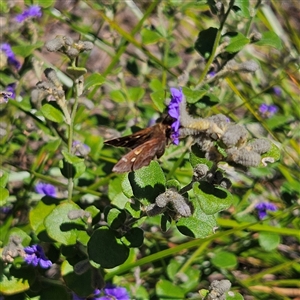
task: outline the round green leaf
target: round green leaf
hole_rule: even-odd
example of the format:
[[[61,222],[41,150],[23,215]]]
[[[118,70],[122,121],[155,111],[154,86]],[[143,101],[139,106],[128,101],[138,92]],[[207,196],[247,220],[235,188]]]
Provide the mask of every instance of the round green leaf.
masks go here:
[[[42,106],[41,111],[45,118],[51,121],[58,123],[62,123],[64,120],[64,116],[62,112],[61,111],[50,104],[48,103],[47,103]]]
[[[179,300],[185,299],[185,293],[183,289],[167,280],[159,280],[156,285],[156,293],[159,298],[173,299],[173,300],[177,299],[181,299]]]
[[[52,204],[48,205],[42,200],[38,202],[38,203],[30,212],[29,216],[30,224],[36,235],[38,235],[41,231],[45,230],[44,221],[47,216],[52,212],[55,207],[55,204]]]
[[[200,32],[197,39],[195,43],[195,50],[205,58],[209,57],[212,51],[215,40],[218,30],[219,29],[211,27],[207,29]]]
[[[225,269],[229,268],[233,268],[237,266],[237,259],[235,255],[229,252],[223,251],[216,253],[214,257],[211,260],[212,264],[217,267],[220,268],[225,268]]]
[[[126,236],[124,236],[129,243],[126,245],[129,247],[141,247],[143,244],[144,238],[144,234],[143,230],[137,227],[135,227],[133,228],[124,235]]]
[[[233,203],[233,197],[230,192],[225,189],[219,187],[215,187],[215,186],[207,182],[201,182],[198,184],[194,184],[193,189],[195,196],[199,203],[202,209],[206,214],[211,215],[226,209]]]
[[[241,294],[237,292],[230,291],[226,293],[226,300],[244,300],[244,298]]]
[[[120,176],[118,176],[110,180],[108,190],[108,196],[111,200],[111,203],[119,208],[123,209],[128,201],[128,199],[124,194],[122,189],[121,180],[122,180]]]
[[[104,268],[113,268],[120,265],[125,262],[129,255],[129,248],[125,246],[115,238],[114,232],[112,230],[105,228],[100,228],[93,233],[88,243],[88,251],[89,259],[100,265]]]
[[[117,229],[121,227],[124,223],[126,219],[126,214],[125,212],[115,208],[111,208],[108,212],[106,218],[108,224],[110,228],[115,229]]]
[[[271,251],[277,248],[281,241],[281,240],[280,236],[276,233],[268,232],[261,232],[260,231],[258,240],[260,245],[263,249],[267,251]]]
[[[77,230],[84,230],[85,226],[84,222],[81,219],[71,220],[68,217],[68,213],[72,210],[77,210],[81,208],[74,203],[70,202],[66,202],[57,206],[46,218],[44,222],[45,227],[48,234],[51,238],[63,244],[68,245],[72,245],[76,243],[77,239]]]
[[[76,274],[72,265],[71,266],[67,260],[66,260],[62,263],[61,268],[61,270],[64,281],[69,288],[73,291],[79,296],[84,298],[91,294],[94,290],[91,286],[90,281],[91,283],[91,277],[92,275],[91,268],[82,274]]]
[[[199,204],[198,200],[194,199],[190,202],[192,202],[193,210],[193,214],[191,217],[185,218],[182,217],[176,224],[179,231],[183,234],[187,236],[189,236],[197,238],[204,238],[208,236],[209,235],[213,234],[214,230],[214,229],[217,225],[215,217],[212,215],[208,215],[203,212]]]
[[[153,203],[157,196],[165,191],[165,187],[166,181],[164,174],[160,166],[157,161],[152,161],[149,166],[144,167],[134,172],[128,173],[128,177],[131,184],[134,196],[139,199],[145,199]]]

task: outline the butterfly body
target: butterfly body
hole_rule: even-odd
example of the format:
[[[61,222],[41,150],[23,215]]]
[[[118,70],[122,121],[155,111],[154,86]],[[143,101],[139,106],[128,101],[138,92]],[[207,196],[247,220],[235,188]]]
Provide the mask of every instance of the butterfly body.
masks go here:
[[[170,125],[170,120],[166,118],[163,122],[155,124],[154,126],[143,129],[133,134],[127,136],[114,139],[106,141],[105,144],[114,146],[119,147],[124,147],[132,149],[132,150],[121,158],[114,167],[112,171],[114,172],[121,173],[134,171],[141,168],[141,167],[149,165],[151,161],[155,158],[160,158],[164,154],[165,148],[170,138],[170,134],[171,130]]]

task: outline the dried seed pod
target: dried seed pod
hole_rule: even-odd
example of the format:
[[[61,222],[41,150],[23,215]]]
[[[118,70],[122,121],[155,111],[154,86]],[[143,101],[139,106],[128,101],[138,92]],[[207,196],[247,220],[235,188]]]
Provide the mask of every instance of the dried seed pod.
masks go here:
[[[261,154],[265,153],[269,151],[271,147],[271,144],[269,140],[265,139],[256,139],[252,141],[251,141],[247,144],[247,148],[251,148],[249,149],[257,153]]]
[[[221,139],[222,139],[223,143],[228,147],[233,147],[235,146],[239,147],[245,144],[246,141],[248,136],[248,132],[247,131],[243,126],[235,124],[227,128]]]

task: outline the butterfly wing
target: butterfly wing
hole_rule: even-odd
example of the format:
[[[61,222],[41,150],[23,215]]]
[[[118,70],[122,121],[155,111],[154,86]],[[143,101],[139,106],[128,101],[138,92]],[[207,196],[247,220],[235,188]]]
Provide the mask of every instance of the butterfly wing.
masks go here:
[[[164,139],[162,142],[161,138],[153,138],[136,147],[128,153],[122,157],[114,167],[112,171],[114,172],[121,173],[134,171],[150,164],[151,161],[156,157],[161,157],[165,150],[166,141]]]
[[[106,144],[118,147],[124,147],[134,149],[139,146],[141,145],[151,138],[152,134],[154,130],[153,130],[156,125],[153,126],[148,128],[146,128],[141,130],[133,134],[126,136],[106,141],[105,140],[105,144]]]

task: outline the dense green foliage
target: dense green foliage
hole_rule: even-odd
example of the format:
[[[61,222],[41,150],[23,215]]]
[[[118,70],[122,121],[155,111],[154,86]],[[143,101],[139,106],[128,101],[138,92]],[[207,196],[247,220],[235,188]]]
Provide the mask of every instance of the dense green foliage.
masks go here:
[[[126,288],[130,299],[208,299],[209,284],[214,280],[228,279],[232,285],[223,291],[226,299],[289,299],[300,297],[299,232],[300,228],[299,215],[299,46],[297,6],[293,1],[271,1],[267,3],[246,0],[152,1],[92,1],[88,0],[70,1],[38,0],[33,3],[26,0],[10,4],[2,1],[0,5],[3,26],[0,56],[1,113],[0,174],[0,242],[1,256],[0,299],[98,299],[93,296],[95,289],[102,290],[107,283]],[[135,132],[167,114],[169,101],[174,97],[169,88],[181,88],[187,103],[180,111],[181,133],[185,133],[178,146],[169,141],[163,156],[138,170],[121,174],[112,172],[112,168],[127,151],[104,144],[105,141]],[[230,125],[213,120],[218,113],[231,120]],[[32,4],[38,5],[42,10],[22,13]],[[35,264],[30,251],[43,251]],[[203,175],[195,175],[198,166]],[[234,135],[238,135],[237,141],[232,142]]]

